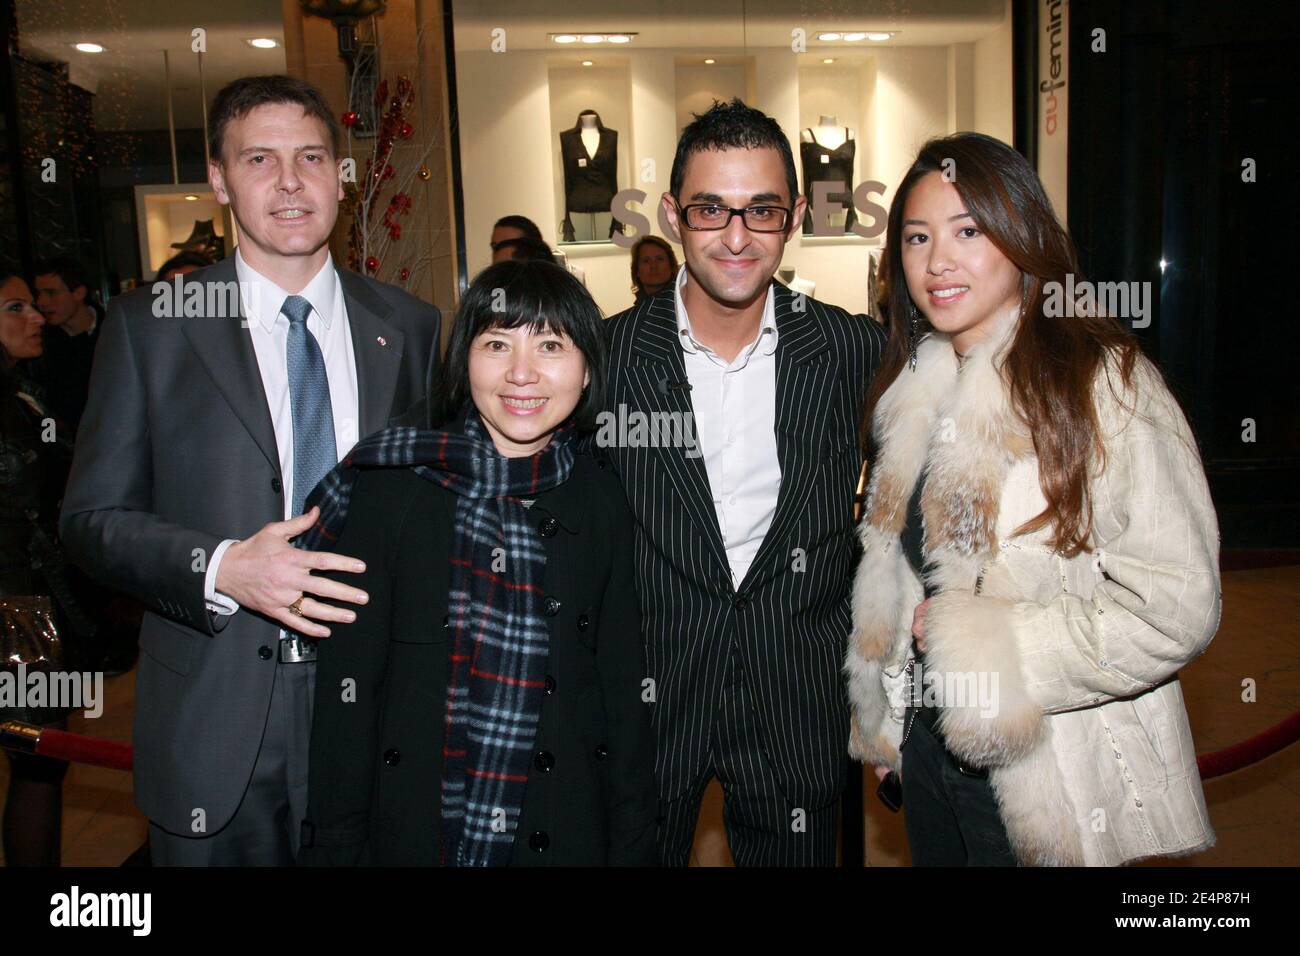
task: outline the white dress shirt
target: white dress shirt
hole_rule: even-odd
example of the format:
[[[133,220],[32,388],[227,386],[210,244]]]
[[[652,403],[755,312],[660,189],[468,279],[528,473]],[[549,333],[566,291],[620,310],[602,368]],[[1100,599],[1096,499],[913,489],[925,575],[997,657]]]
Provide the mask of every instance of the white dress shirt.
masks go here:
[[[237,249],[235,262],[243,311],[252,341],[275,434],[284,499],[284,519],[290,519],[293,499],[293,420],[287,368],[287,338],[290,320],[279,311],[290,294],[249,266]],[[298,294],[313,306],[306,325],[320,347],[327,375],[334,426],[337,460],[341,460],[359,440],[359,402],[355,356],[342,288],[332,258],[328,258],[322,268]],[[217,547],[208,565],[205,577],[205,597],[210,611],[232,615],[240,605],[215,589],[218,568],[225,551],[236,539],[226,539]]]
[[[677,277],[675,299],[678,330],[688,379],[697,432],[734,587],[741,585],[773,519],[782,478],[775,434],[777,328],[774,313],[774,296],[769,288],[758,335],[729,363],[696,339],[681,297],[688,273],[683,265]]]

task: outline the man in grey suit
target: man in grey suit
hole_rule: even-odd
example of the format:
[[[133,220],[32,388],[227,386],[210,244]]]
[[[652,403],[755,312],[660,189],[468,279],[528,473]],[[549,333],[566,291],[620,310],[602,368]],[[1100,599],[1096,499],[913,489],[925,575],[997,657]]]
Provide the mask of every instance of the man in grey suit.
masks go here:
[[[60,523],[67,549],[97,580],[145,601],[135,712],[135,789],[137,803],[151,821],[150,840],[154,863],[189,865],[279,865],[292,863],[305,811],[315,640],[329,636],[327,622],[351,620],[365,593],[311,571],[362,571],[359,561],[339,554],[302,552],[289,544],[316,516],[301,513],[307,493],[359,438],[382,427],[422,396],[437,357],[439,310],[387,285],[334,267],[327,243],[342,198],[335,119],[317,89],[284,75],[238,79],[218,93],[210,115],[210,180],[218,200],[231,206],[241,239],[235,255],[209,268],[113,300],[105,322]]]

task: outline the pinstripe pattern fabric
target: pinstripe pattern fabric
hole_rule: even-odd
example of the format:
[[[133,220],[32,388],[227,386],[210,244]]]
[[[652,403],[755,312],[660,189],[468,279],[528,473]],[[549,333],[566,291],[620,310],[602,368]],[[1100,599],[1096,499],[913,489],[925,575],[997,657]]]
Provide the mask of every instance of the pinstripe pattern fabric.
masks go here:
[[[833,803],[811,811],[786,796],[770,773],[760,730],[747,692],[740,658],[734,650],[710,738],[710,765],[685,793],[661,806],[662,820],[658,834],[662,864],[669,866],[687,866],[693,846],[693,838],[705,790],[711,777],[717,775],[724,792],[724,825],[731,854],[737,866],[833,866],[836,858],[837,806]]]
[[[811,812],[835,802],[843,786],[849,714],[840,670],[850,627],[849,590],[855,553],[852,532],[852,499],[861,463],[857,437],[863,399],[884,345],[884,331],[870,320],[795,294],[774,282],[777,329],[776,434],[782,479],[773,522],[744,580],[734,589],[702,458],[670,447],[613,447],[604,450],[619,472],[637,523],[635,554],[649,677],[654,681],[653,717],[658,739],[657,772],[663,801],[696,792],[720,758],[710,752],[733,651],[745,672],[744,692],[762,748],[764,773],[793,805]],[[672,288],[609,320],[611,349],[606,408],[647,414],[692,412],[686,377],[676,326]]]

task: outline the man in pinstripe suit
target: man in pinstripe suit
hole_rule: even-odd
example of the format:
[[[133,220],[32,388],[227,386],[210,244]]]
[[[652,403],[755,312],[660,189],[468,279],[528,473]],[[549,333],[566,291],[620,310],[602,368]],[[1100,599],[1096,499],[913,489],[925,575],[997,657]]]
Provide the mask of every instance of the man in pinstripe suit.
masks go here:
[[[673,866],[688,862],[703,792],[714,775],[725,789],[724,819],[733,856],[739,865],[832,865],[835,859],[836,803],[844,784],[849,713],[840,667],[850,627],[849,594],[854,556],[851,510],[861,460],[858,438],[862,401],[884,345],[884,332],[870,320],[791,292],[773,281],[786,242],[799,228],[807,203],[799,193],[790,143],[775,121],[737,100],[716,105],[684,129],[663,210],[681,238],[686,262],[674,285],[610,321],[611,349],[606,419],[634,426],[608,429],[597,438],[620,475],[638,523],[635,547],[658,754],[663,862]]]

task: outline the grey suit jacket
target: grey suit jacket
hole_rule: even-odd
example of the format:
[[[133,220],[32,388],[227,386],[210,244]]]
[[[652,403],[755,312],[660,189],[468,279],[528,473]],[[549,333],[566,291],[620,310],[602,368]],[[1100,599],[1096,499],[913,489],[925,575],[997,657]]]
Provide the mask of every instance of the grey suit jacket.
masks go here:
[[[276,647],[279,627],[273,620],[243,609],[226,618],[208,613],[203,597],[206,562],[222,539],[249,537],[268,522],[284,519],[284,492],[273,426],[250,334],[240,317],[155,315],[155,295],[149,286],[112,300],[97,351],[59,527],[69,555],[97,580],[145,602],[135,703],[135,789],[137,805],[152,821],[175,833],[216,832],[232,817],[249,780],[265,726],[277,657],[261,649]],[[381,428],[423,396],[436,363],[441,314],[433,307],[395,288],[340,269],[357,370],[361,437]],[[185,277],[185,283],[227,283],[236,281],[234,257]]]

